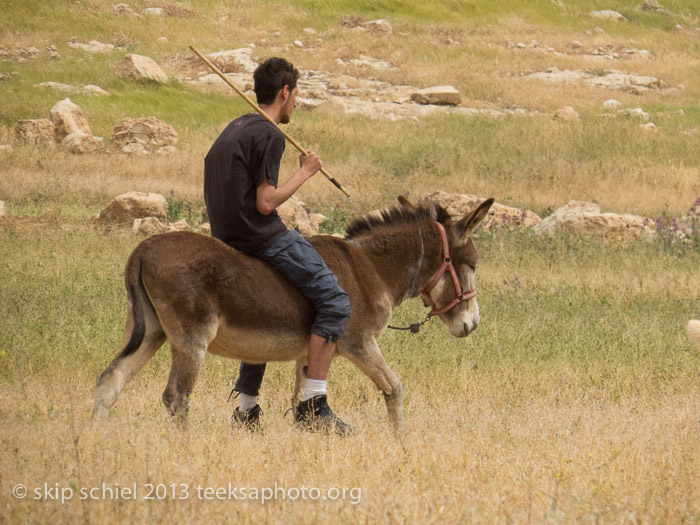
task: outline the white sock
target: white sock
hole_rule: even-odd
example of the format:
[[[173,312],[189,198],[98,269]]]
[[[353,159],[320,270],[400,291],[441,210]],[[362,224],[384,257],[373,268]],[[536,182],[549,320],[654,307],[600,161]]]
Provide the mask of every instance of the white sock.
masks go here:
[[[316,380],[307,378],[306,380],[305,389],[302,401],[305,401],[313,397],[326,394],[327,390],[327,380]]]
[[[239,411],[247,411],[251,409],[256,406],[257,402],[257,396],[253,396],[241,393],[239,397]]]

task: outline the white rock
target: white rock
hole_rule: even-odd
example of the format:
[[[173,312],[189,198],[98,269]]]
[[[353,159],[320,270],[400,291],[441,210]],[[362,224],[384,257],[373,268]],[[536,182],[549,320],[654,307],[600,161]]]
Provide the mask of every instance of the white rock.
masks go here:
[[[281,219],[288,228],[297,230],[306,237],[310,237],[319,233],[319,217],[314,216],[318,214],[312,214],[305,204],[294,197],[292,197],[276,209],[279,214]]]
[[[646,131],[650,131],[654,132],[658,131],[658,129],[656,125],[652,122],[648,122],[644,124],[640,124],[640,128]]]
[[[114,14],[119,15],[135,16],[137,14],[128,4],[124,3],[118,3],[113,8]]]
[[[140,143],[130,143],[122,147],[121,151],[126,154],[133,155],[148,155],[149,153],[148,149],[144,145]]]
[[[458,90],[452,86],[435,86],[420,90],[411,94],[411,100],[419,104],[449,105],[454,106],[459,105],[461,101],[461,96]]]
[[[155,117],[148,117],[144,118],[124,118],[119,125],[114,128],[112,139],[116,142],[124,144],[138,143],[145,146],[171,146],[177,143],[179,139],[178,135],[174,128],[165,122]]]
[[[603,10],[599,11],[594,11],[589,14],[595,18],[614,21],[619,22],[626,20],[624,16],[618,12],[613,10]]]
[[[78,89],[74,86],[62,83],[50,81],[42,82],[35,85],[42,88],[50,89],[57,92],[74,92]]]
[[[650,114],[645,112],[642,108],[635,108],[630,110],[629,109],[628,116],[629,116],[633,118],[638,118],[645,121],[649,121],[651,119],[651,115]]]
[[[498,203],[494,203],[482,225],[483,229],[487,231],[503,228],[533,227],[541,222],[541,218],[535,213],[529,210],[512,207]],[[439,191],[425,194],[421,197],[418,204],[424,206],[433,203],[440,204],[452,217],[461,217],[485,200],[477,195],[465,194],[453,194]]]
[[[220,51],[206,55],[210,60],[220,67],[223,65],[237,65],[242,67],[245,72],[252,73],[257,69],[258,65],[251,57],[252,49],[248,48],[241,48],[237,49]]]
[[[161,194],[153,193],[145,193],[133,191],[128,193],[117,196],[105,209],[100,212],[98,222],[102,224],[115,224],[129,227],[133,226],[134,219],[150,217],[154,217],[163,222],[167,222],[167,201]]]
[[[152,235],[167,232],[169,229],[168,225],[155,217],[146,217],[144,218],[137,218],[133,220],[132,228],[133,234]]]
[[[0,219],[2,219],[6,217],[7,215],[5,202],[0,200]]]
[[[111,94],[107,91],[98,86],[90,84],[87,84],[82,87],[83,92],[87,94],[99,95],[103,96],[105,95],[109,95]]]
[[[387,70],[395,68],[391,63],[378,59],[370,57],[364,55],[360,55],[358,59],[351,59],[349,62],[354,65],[362,67],[364,66],[369,67],[373,69],[380,70]]]
[[[82,109],[68,98],[60,101],[52,107],[50,111],[51,119],[55,127],[56,140],[61,140],[69,134],[78,133],[83,133],[92,136],[92,131],[83,113]]]
[[[140,81],[154,81],[160,83],[168,83],[168,77],[153,59],[145,56],[133,54],[127,54],[124,58],[118,65],[118,70],[121,75],[130,79]]]
[[[569,121],[576,121],[580,120],[579,114],[576,111],[572,106],[566,106],[556,110],[554,114],[554,118],[558,120]]]
[[[29,144],[53,147],[56,141],[55,132],[55,127],[52,121],[48,119],[25,119],[17,122],[15,126],[15,137],[18,141]]]
[[[68,42],[68,46],[75,49],[80,49],[87,52],[92,53],[100,53],[109,52],[115,49],[114,44],[104,43],[94,40],[93,40],[86,44],[78,42]]]
[[[622,107],[622,103],[614,99],[609,99],[603,103],[603,108],[607,110],[616,110],[621,108]]]
[[[89,134],[80,132],[76,132],[65,136],[61,142],[61,146],[76,154],[83,154],[92,153],[101,150],[104,146],[104,139],[101,137],[95,137]]]
[[[295,46],[299,48],[303,48],[304,46],[303,42],[300,40],[296,40],[293,42],[294,46]]]
[[[166,13],[165,12],[163,8],[147,8],[143,9],[142,14],[149,16],[162,16]]]
[[[558,231],[602,237],[612,241],[627,241],[641,239],[650,239],[655,235],[656,227],[654,221],[644,217],[628,214],[621,215],[613,213],[601,213],[599,206],[594,203],[578,201],[570,201],[567,205],[560,207],[534,227],[534,231],[538,234],[552,234]]]
[[[183,218],[175,222],[168,225],[168,231],[186,231],[190,229],[190,227],[186,219]]]
[[[387,36],[393,34],[393,29],[391,24],[388,20],[382,19],[375,20],[369,21],[361,25],[363,28],[373,33],[380,35]]]

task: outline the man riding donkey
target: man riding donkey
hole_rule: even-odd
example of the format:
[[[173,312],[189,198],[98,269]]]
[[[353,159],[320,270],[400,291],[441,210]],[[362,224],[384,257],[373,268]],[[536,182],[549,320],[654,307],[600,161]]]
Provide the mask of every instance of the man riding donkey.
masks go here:
[[[332,412],[327,402],[327,375],[338,340],[351,313],[349,295],[338,285],[338,280],[312,245],[296,231],[288,231],[275,209],[289,199],[301,186],[321,169],[322,163],[318,155],[310,150],[300,157],[300,168],[283,184],[278,183],[280,162],[285,146],[284,136],[280,130],[256,112],[234,119],[215,141],[205,158],[204,195],[211,228],[212,236],[247,254],[265,261],[292,283],[316,308],[316,316],[311,328],[305,390],[295,414],[297,423],[311,431],[334,431],[341,435],[350,433],[352,429]],[[287,124],[296,106],[298,72],[292,64],[281,58],[269,58],[254,71],[254,89],[260,109],[277,124]],[[231,419],[234,427],[259,430],[261,410],[257,400],[266,365],[242,362],[234,390],[239,392],[240,402]]]

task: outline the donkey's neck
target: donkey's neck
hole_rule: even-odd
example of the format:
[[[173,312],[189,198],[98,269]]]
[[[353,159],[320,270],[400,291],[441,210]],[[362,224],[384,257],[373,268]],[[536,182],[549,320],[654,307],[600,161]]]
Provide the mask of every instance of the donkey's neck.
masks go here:
[[[423,223],[410,229],[389,227],[379,228],[370,235],[357,240],[363,250],[373,263],[378,274],[387,287],[392,298],[394,308],[408,298],[417,297],[427,284],[431,276],[438,268],[442,259],[442,246],[438,230],[433,223]]]

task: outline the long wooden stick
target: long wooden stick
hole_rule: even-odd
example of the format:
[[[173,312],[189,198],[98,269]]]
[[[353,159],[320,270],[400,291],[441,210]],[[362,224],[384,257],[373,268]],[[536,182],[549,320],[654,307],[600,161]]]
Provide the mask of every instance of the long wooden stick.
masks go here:
[[[292,145],[304,155],[307,155],[307,150],[300,145],[275,122],[252,100],[241,90],[234,84],[209,60],[196,49],[192,46],[188,46],[192,51],[217,74],[263,117],[277,128]],[[350,197],[350,193],[334,178],[323,168],[319,170],[324,176],[348,197]]]

